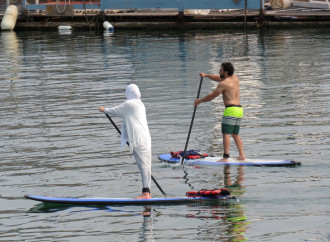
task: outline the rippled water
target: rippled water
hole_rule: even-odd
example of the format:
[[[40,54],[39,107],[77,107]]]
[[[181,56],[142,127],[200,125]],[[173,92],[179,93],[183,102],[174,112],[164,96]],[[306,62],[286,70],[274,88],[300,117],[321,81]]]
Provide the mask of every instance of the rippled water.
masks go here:
[[[1,32],[0,39],[0,126],[1,130],[0,151],[1,156],[0,176],[0,240],[7,241],[200,241],[303,241],[307,240],[328,241],[330,237],[330,217],[329,200],[330,96],[330,33],[327,29],[292,30],[249,32],[214,31],[160,32],[117,31],[112,35],[95,32]],[[169,166],[159,162],[157,158],[159,154],[184,149],[199,82],[198,72],[217,73],[222,61],[232,61],[241,82],[241,102],[245,113],[241,133],[247,157],[293,159],[302,162],[302,166],[294,168],[272,167],[229,167],[207,168]],[[129,82],[139,85],[146,108],[153,144],[153,176],[170,196],[181,196],[191,189],[227,187],[241,200],[237,203],[221,204],[217,206],[157,206],[87,207],[47,206],[22,198],[26,194],[53,196],[135,197],[141,190],[140,175],[132,157],[127,151],[119,153],[120,138],[105,116],[97,111],[100,105],[116,105],[124,100],[124,89]],[[215,155],[222,155],[221,124],[223,106],[221,97],[198,107],[188,148],[196,148]],[[205,95],[217,85],[204,78],[201,95]],[[162,195],[153,184],[152,193],[154,197]],[[237,155],[234,143],[230,154]],[[120,126],[121,120],[113,119]]]

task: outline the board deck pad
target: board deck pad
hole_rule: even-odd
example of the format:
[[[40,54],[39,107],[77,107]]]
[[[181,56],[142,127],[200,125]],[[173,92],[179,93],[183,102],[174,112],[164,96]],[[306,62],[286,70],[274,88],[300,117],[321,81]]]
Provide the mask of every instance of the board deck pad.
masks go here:
[[[212,197],[163,197],[147,199],[118,198],[101,198],[103,197],[97,198],[98,197],[92,198],[69,198],[53,197],[49,197],[29,195],[25,195],[25,198],[34,200],[46,203],[67,204],[74,205],[141,205],[164,204],[178,204],[201,203],[217,203],[222,201],[233,200],[239,201],[234,196],[228,195],[230,196]]]
[[[233,165],[256,166],[294,166],[301,165],[301,162],[297,162],[292,160],[287,160],[265,159],[247,159],[243,161],[232,158],[229,158],[227,162],[221,162],[219,161],[223,158],[221,157],[209,156],[208,157],[193,159],[186,159],[184,160],[184,164],[199,166],[210,166]],[[169,154],[162,154],[157,157],[160,161],[172,164],[177,164],[181,163],[181,159],[179,158],[174,158]]]

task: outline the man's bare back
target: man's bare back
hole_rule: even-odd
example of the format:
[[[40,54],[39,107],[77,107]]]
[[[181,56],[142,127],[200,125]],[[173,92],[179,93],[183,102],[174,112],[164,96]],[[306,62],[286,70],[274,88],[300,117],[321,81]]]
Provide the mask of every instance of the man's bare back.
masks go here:
[[[239,81],[237,76],[235,75],[231,76],[230,76],[219,82],[217,89],[221,90],[222,91],[223,101],[225,106],[234,105],[240,105],[239,92]]]

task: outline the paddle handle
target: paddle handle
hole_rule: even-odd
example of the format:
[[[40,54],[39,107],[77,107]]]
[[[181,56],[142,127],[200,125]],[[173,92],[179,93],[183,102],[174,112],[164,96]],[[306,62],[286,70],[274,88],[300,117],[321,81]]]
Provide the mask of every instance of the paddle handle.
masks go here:
[[[160,186],[156,180],[153,176],[152,174],[151,177],[154,182],[158,188],[162,193],[164,196],[168,196],[167,195]],[[120,135],[121,133],[121,132],[117,126],[108,114],[105,114],[115,128]],[[127,140],[126,144],[129,146],[129,142]]]
[[[183,154],[181,161],[181,165],[183,165],[185,157],[185,156],[187,149],[189,141],[192,128],[194,120],[197,107],[198,106],[194,106],[194,109],[191,122],[189,130],[188,135],[185,146]],[[201,77],[198,91],[197,95],[197,99],[199,99],[201,89],[202,85],[203,77]]]

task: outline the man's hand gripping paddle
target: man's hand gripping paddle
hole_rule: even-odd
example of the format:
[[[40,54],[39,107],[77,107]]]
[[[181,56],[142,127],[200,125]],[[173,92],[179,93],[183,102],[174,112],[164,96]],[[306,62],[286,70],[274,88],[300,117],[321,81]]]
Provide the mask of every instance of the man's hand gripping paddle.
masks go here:
[[[198,106],[194,106],[194,109],[191,122],[189,130],[188,135],[185,146],[181,162],[181,165],[183,165],[186,154],[187,149],[188,145],[191,132],[192,128],[195,115],[197,107]],[[200,82],[200,83],[197,95],[197,99],[199,99],[201,89],[203,78],[204,77],[201,77]]]

